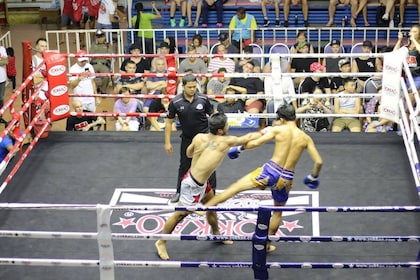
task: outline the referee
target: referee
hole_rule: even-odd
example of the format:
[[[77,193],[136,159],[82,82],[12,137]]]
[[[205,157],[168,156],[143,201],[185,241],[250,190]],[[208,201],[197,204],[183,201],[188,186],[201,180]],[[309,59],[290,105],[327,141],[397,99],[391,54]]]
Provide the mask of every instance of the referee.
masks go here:
[[[182,78],[183,93],[176,96],[169,104],[165,129],[165,149],[168,154],[172,154],[173,148],[171,141],[172,126],[177,115],[182,131],[181,136],[180,163],[178,173],[178,178],[176,194],[171,198],[170,202],[174,203],[178,202],[180,194],[181,181],[183,177],[187,172],[191,165],[191,158],[187,158],[186,151],[195,135],[199,133],[208,133],[208,118],[213,112],[213,107],[206,96],[197,92],[197,82],[195,76],[191,74],[187,74]],[[209,178],[209,182],[214,190],[216,187],[216,177],[214,172]]]

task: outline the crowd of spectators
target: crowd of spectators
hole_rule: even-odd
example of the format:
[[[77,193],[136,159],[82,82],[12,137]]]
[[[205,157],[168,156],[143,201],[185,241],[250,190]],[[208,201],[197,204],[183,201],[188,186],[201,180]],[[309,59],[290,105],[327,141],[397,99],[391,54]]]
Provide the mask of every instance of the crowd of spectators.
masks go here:
[[[295,57],[286,61],[282,60],[281,72],[298,73],[315,73],[310,75],[297,75],[293,78],[285,77],[275,81],[271,78],[251,74],[271,71],[273,65],[265,58],[257,58],[246,55],[254,53],[255,31],[258,27],[255,17],[242,7],[237,9],[237,14],[230,19],[228,33],[221,32],[218,37],[219,42],[211,46],[206,46],[198,33],[188,40],[191,44],[185,46],[185,54],[190,57],[176,58],[169,64],[167,55],[183,52],[177,45],[175,38],[167,36],[163,42],[158,43],[146,32],[141,30],[150,28],[152,20],[162,17],[155,3],[151,3],[152,13],[145,13],[143,4],[139,2],[135,4],[136,15],[132,20],[138,30],[133,44],[128,47],[129,53],[133,55],[122,62],[118,78],[103,73],[112,73],[112,60],[105,57],[96,57],[89,60],[83,57],[78,59],[69,72],[80,73],[79,78],[71,78],[70,88],[73,92],[91,94],[102,93],[160,95],[165,94],[183,94],[183,88],[180,76],[176,81],[168,80],[166,75],[171,67],[175,67],[178,74],[209,74],[244,73],[244,77],[229,78],[225,77],[197,76],[197,92],[210,95],[237,95],[237,98],[209,97],[214,110],[230,113],[246,112],[251,113],[274,113],[277,107],[283,103],[292,103],[298,113],[319,114],[325,113],[362,114],[368,107],[370,112],[376,112],[381,98],[373,99],[374,104],[367,105],[372,98],[341,97],[309,98],[300,98],[298,94],[321,94],[342,93],[347,94],[367,92],[376,94],[380,89],[380,74],[376,78],[374,91],[366,89],[366,83],[376,77],[372,73],[382,71],[382,59],[362,55],[373,52],[374,47],[371,41],[365,40],[361,45],[361,57],[347,57],[339,40],[334,39],[329,44],[330,52],[339,56],[320,59],[313,57]],[[301,127],[308,131],[340,131],[346,129],[353,131],[374,131],[371,119],[357,117],[323,118],[310,117],[301,119]],[[176,27],[175,13],[180,6],[181,16],[180,27],[186,25],[197,27],[200,21],[200,10],[207,14],[209,7],[215,7],[219,15],[219,9],[223,4],[223,0],[191,0],[170,1],[171,11],[171,26]],[[118,98],[115,108],[123,112],[150,112],[151,107],[155,113],[167,110],[168,98],[130,98]],[[163,130],[162,118],[117,118],[115,130],[136,130],[140,129]],[[292,54],[310,54],[316,52],[304,29],[296,33],[296,42],[290,46],[288,51]],[[108,54],[112,52],[107,43],[113,37],[98,28],[95,34],[94,43],[86,53],[93,54]],[[363,13],[366,5],[365,0],[359,1],[331,1],[330,6],[339,4],[352,5],[352,16],[350,20],[352,24],[359,13]],[[100,99],[80,97],[84,110],[94,112]],[[285,1],[284,6],[301,5],[304,18],[304,26],[308,26],[307,9],[307,1]],[[411,45],[407,46],[416,58],[418,30],[414,27],[410,33]],[[261,4],[264,17],[264,26],[269,26],[270,22],[267,16],[265,6],[273,4],[278,7],[278,1],[263,0]],[[116,10],[110,9],[110,19],[111,23],[122,16]],[[154,52],[151,46],[158,46],[155,58],[140,56]],[[357,73],[367,72],[366,76],[350,77],[349,72]],[[135,76],[136,73],[156,73],[151,77]],[[261,95],[266,94],[267,98],[249,98],[251,94]],[[285,6],[285,14],[284,27],[288,26],[287,10]],[[270,124],[270,120],[261,120],[260,127]],[[275,25],[280,27],[280,16],[276,14]],[[195,20],[191,12],[192,6],[197,8]],[[321,77],[324,72],[337,73],[327,77]],[[244,56],[229,57],[229,54],[240,54]],[[209,52],[217,56],[206,57]],[[103,74],[95,78],[94,73]],[[201,27],[208,27],[205,21]],[[393,127],[386,123],[384,127]],[[370,25],[365,19],[365,26]],[[328,26],[333,24],[330,19]],[[389,11],[384,17],[389,17]],[[170,87],[170,82],[176,84]]]

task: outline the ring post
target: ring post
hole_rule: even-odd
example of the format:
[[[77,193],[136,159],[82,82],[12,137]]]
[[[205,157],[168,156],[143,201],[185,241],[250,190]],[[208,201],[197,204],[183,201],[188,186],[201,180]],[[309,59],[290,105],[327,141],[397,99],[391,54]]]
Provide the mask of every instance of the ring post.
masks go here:
[[[269,223],[271,216],[271,210],[266,208],[260,208],[258,212],[257,225],[252,240],[253,245],[252,249],[253,251],[252,253],[254,277],[255,280],[264,280],[268,279],[268,272],[266,260],[267,252],[266,248],[267,244]]]
[[[106,205],[97,204],[97,222],[98,238],[97,240],[99,249],[100,265],[100,279],[107,280],[115,280],[114,269],[114,255],[112,239],[112,233],[110,225],[110,216],[111,212],[110,207]]]

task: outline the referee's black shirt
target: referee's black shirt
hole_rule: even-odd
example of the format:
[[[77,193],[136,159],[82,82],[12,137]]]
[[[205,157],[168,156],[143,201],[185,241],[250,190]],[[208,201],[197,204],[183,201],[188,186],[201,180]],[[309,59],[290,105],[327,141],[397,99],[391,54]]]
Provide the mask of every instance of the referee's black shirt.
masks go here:
[[[174,119],[176,115],[177,115],[181,125],[182,132],[181,136],[186,138],[191,139],[199,133],[208,133],[208,118],[213,112],[213,107],[207,97],[207,96],[199,93],[195,93],[193,101],[191,103],[185,99],[183,94],[177,95],[170,103],[168,109],[167,117],[170,119]]]

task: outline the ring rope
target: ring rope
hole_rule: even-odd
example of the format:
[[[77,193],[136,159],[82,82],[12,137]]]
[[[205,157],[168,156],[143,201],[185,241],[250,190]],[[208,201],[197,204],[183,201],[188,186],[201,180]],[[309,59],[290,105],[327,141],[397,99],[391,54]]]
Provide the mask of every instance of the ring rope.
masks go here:
[[[165,117],[168,115],[165,113],[151,113],[133,112],[129,113],[109,112],[70,112],[70,115],[80,117],[84,116],[89,117],[101,116],[102,117],[120,117],[118,116],[125,117]],[[278,114],[274,113],[247,113],[226,113],[225,115],[229,118],[237,117],[260,118],[276,118]],[[303,113],[304,114],[300,113],[296,114],[296,118],[307,118],[312,117],[316,118],[323,117],[335,117],[344,116],[341,114],[322,114],[322,115],[314,113],[315,114]],[[346,114],[345,117],[377,117],[377,114]]]
[[[266,206],[260,207],[219,207],[213,206],[209,207],[199,206],[176,206],[162,205],[158,206],[154,205],[143,206],[133,205],[103,205],[114,211],[195,211],[257,211],[261,209],[266,209],[272,211],[301,212],[324,212],[333,213],[368,212],[420,212],[420,206],[411,205],[407,206],[330,206],[326,207],[282,206],[274,206],[270,207]],[[12,209],[17,210],[71,210],[75,211],[84,210],[96,211],[98,207],[98,204],[58,204],[36,203],[0,203],[0,210]]]
[[[155,99],[166,98],[172,99],[177,95],[158,94],[154,95],[148,94],[131,94],[127,95],[121,94],[75,94],[73,93],[68,95],[71,97],[93,97],[116,98],[128,97],[133,98],[151,98]],[[346,93],[316,94],[306,94],[301,93],[303,94],[286,95],[297,99],[314,98],[318,98],[333,97],[337,98],[342,97],[362,98],[371,97],[378,97],[382,94],[374,93],[354,93],[350,94]],[[275,99],[280,97],[274,95],[256,94],[214,94],[210,95],[205,95],[209,98],[244,98],[267,99],[271,98]]]
[[[420,242],[420,236],[337,236],[283,236],[269,235],[268,238],[270,241],[283,242],[303,243],[316,242],[383,242]],[[250,235],[245,236],[233,235],[201,235],[179,234],[155,234],[151,235],[128,233],[112,233],[112,239],[117,240],[158,240],[160,239],[176,241],[186,240],[190,241],[194,240],[205,241],[223,241],[227,240],[240,241],[252,241],[253,237]],[[98,239],[98,233],[94,232],[69,232],[47,231],[26,231],[0,230],[0,238],[26,238],[49,239]]]
[[[157,77],[161,78],[166,77],[182,77],[188,74],[184,73],[151,73],[153,72],[145,73],[113,73],[84,73],[84,76],[101,77],[136,77],[153,78]],[[253,73],[192,73],[192,75],[198,78],[217,78],[221,77],[232,78],[268,77],[272,77],[274,73],[270,73],[260,72],[256,73],[252,72]],[[370,77],[375,76],[379,77],[383,74],[380,72],[329,72],[319,73],[311,72],[311,75],[315,77],[332,77],[336,76],[355,77]],[[308,72],[280,72],[279,75],[283,77],[289,77],[293,78],[298,77],[308,77]],[[81,76],[80,73],[68,73],[67,76],[70,77],[76,77]]]
[[[414,262],[331,262],[322,263],[316,262],[269,262],[266,264],[266,268],[284,268],[307,269],[350,269],[395,268],[420,268],[420,261]],[[123,261],[115,260],[113,263],[114,267],[130,268],[253,268],[253,262],[220,262],[202,261],[200,262],[186,261]],[[82,259],[57,259],[25,258],[0,258],[0,265],[27,266],[62,266],[85,267],[100,267],[100,260]]]
[[[45,131],[50,124],[49,118],[36,135],[19,159],[4,181],[0,186],[0,194],[2,193],[8,184],[19,169],[23,162],[32,150],[35,145],[38,141],[40,137]],[[13,153],[17,151],[18,146],[22,143],[23,139],[28,135],[34,126],[36,121],[37,121],[48,106],[49,102],[47,101],[42,105],[40,110],[34,117],[30,123],[25,130],[22,136],[18,139],[17,139],[15,144],[12,150],[8,153],[7,157]],[[0,175],[3,172],[7,165],[8,161],[7,162],[5,157],[1,164],[6,163],[2,168],[0,171]]]

